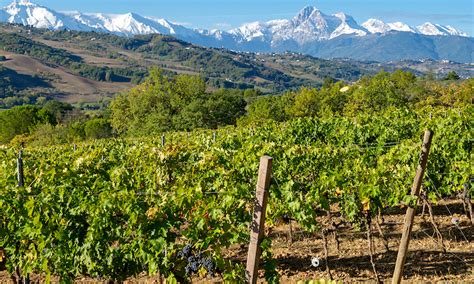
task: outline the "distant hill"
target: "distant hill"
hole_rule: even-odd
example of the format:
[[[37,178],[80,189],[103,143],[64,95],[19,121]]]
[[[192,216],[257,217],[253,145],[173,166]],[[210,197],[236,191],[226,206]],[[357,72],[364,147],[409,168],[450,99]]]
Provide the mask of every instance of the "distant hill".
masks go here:
[[[303,52],[319,57],[326,58],[331,58],[346,57],[361,60],[371,60],[385,62],[392,61],[425,59],[440,60],[446,59],[457,62],[473,62],[473,57],[474,38],[455,36],[426,36],[418,34],[406,32],[395,32],[382,35],[369,35],[363,38],[347,36],[313,44],[308,44],[301,47]]]
[[[2,24],[0,28],[0,56],[6,57],[6,61],[0,61],[0,65],[20,75],[24,75],[46,83],[19,89],[16,81],[8,81],[11,85],[8,102],[15,104],[41,97],[57,98],[70,103],[95,103],[111,97],[130,88],[145,77],[150,67],[157,66],[163,69],[170,75],[181,73],[192,74],[203,76],[210,88],[257,88],[266,93],[279,93],[304,86],[319,86],[328,78],[350,82],[358,80],[361,76],[373,74],[382,69],[389,71],[400,69],[409,70],[418,75],[432,73],[441,76],[450,71],[455,71],[463,77],[472,77],[474,73],[472,65],[444,61],[418,60],[383,63],[371,61],[356,61],[349,59],[341,59],[327,60],[292,52],[272,53],[261,53],[239,52],[218,48],[207,48],[191,44],[173,37],[154,34],[126,37],[105,33],[39,29],[20,25]],[[320,49],[321,53],[329,50]],[[0,97],[0,105],[4,99]],[[337,40],[343,41],[344,37]]]
[[[268,56],[261,57],[255,54],[234,52],[222,49],[200,47],[169,36],[153,35],[146,35],[129,38],[103,33],[67,31],[53,31],[15,25],[1,25],[0,30],[0,56],[4,56],[8,59],[0,65],[28,76],[35,76],[49,82],[51,86],[41,91],[50,96],[56,96],[68,102],[95,102],[104,97],[109,97],[129,88],[143,79],[151,66],[161,67],[170,75],[180,73],[194,74],[204,76],[210,88],[258,88],[265,92],[279,92],[302,86],[320,86],[327,76],[337,80],[353,81],[365,74],[371,74],[371,71],[347,62],[333,62],[312,58],[313,64],[317,64],[319,70],[305,74],[296,72],[266,58],[284,58],[288,55]]]

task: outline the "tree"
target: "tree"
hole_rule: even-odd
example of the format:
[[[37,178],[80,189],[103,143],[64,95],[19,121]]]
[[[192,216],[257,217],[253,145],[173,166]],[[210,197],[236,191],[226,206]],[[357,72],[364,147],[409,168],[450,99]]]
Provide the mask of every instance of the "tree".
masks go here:
[[[288,95],[293,97],[293,104],[287,106],[286,111],[287,114],[292,117],[317,116],[320,110],[321,106],[321,99],[316,89],[302,88],[301,90],[295,93],[291,93]]]
[[[22,106],[14,107],[11,109],[3,111],[0,111],[0,143],[7,143],[15,137],[15,136],[23,134],[28,134],[38,125],[45,122],[47,122],[52,118],[43,113],[42,116],[38,107],[32,106],[26,105],[28,106]]]
[[[222,126],[228,125],[232,125],[236,124],[237,119],[245,114],[246,102],[241,94],[227,94],[224,92],[217,92],[213,93],[206,98],[204,107],[205,117],[204,122],[206,127],[211,128],[216,128]]]
[[[263,95],[262,91],[258,89],[245,89],[244,93],[243,95],[245,99],[253,98],[254,97],[258,97],[262,95]]]
[[[268,120],[280,121],[284,121],[288,119],[288,115],[286,114],[285,109],[291,102],[289,96],[261,96],[249,105],[247,111],[247,115],[240,118],[238,122],[245,125],[254,122],[260,122]]]
[[[321,99],[321,103],[320,116],[326,116],[340,115],[343,113],[344,107],[348,100],[348,99],[352,93],[352,89],[348,86],[344,86],[344,82],[338,82],[329,87],[324,87],[319,90],[319,95]]]
[[[445,80],[451,80],[455,81],[460,79],[460,76],[454,71],[450,71],[444,79]]]
[[[358,82],[359,88],[354,91],[345,107],[345,113],[349,115],[355,114],[358,112],[375,112],[380,111],[390,106],[399,107],[406,106],[410,99],[411,93],[410,89],[414,87],[417,79],[412,73],[398,70],[393,73],[382,71],[372,77],[364,77]]]
[[[150,74],[143,83],[133,88],[127,93],[120,95],[112,101],[110,106],[111,110],[111,122],[112,126],[118,133],[125,134],[140,135],[158,133],[165,131],[170,130],[172,125],[171,121],[172,107],[170,102],[172,90],[172,85],[167,77],[163,76],[161,70],[155,68],[150,71]]]
[[[187,118],[179,117],[181,113],[185,110],[189,113],[191,107],[199,107],[193,102],[205,99],[206,93],[206,85],[202,78],[197,76],[183,75],[178,75],[172,79],[164,76],[162,70],[155,68],[150,70],[150,74],[143,83],[132,89],[129,92],[119,96],[111,102],[111,122],[114,129],[120,134],[138,135],[153,134],[157,134],[166,131],[178,129],[186,129],[192,126],[194,129],[199,121],[194,122],[190,122]],[[202,128],[206,125],[198,125]]]
[[[51,121],[51,124],[58,124],[64,121],[70,112],[74,110],[73,106],[67,103],[61,102],[54,100],[50,100],[45,103],[42,109],[43,112],[47,112],[48,113],[54,117],[54,121]]]
[[[84,125],[84,129],[85,135],[87,139],[99,139],[106,138],[112,136],[112,128],[107,120],[102,118],[95,118],[97,119],[88,120]]]
[[[118,134],[139,135],[157,134],[164,131],[175,130],[191,130],[197,128],[216,128],[224,125],[235,124],[238,118],[245,114],[246,102],[243,97],[243,91],[222,89],[211,93],[206,92],[207,87],[204,80],[200,76],[180,75],[171,78],[165,77],[160,69],[155,68],[151,70],[149,75],[144,82],[126,93],[117,97],[110,105],[112,126]]]

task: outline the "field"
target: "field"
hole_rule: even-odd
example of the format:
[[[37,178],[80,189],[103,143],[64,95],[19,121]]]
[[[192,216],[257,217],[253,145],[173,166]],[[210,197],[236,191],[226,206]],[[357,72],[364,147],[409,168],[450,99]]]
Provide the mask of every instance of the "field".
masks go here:
[[[34,76],[39,76],[44,78],[50,82],[51,88],[58,90],[57,98],[69,103],[86,102],[97,102],[106,97],[112,98],[114,94],[127,90],[133,86],[129,83],[109,82],[101,82],[82,77],[62,67],[52,67],[45,64],[38,60],[28,56],[4,52],[1,53],[7,57],[7,61],[2,64],[2,65],[19,73]]]
[[[266,222],[267,235],[262,244],[261,278],[269,282],[327,278],[322,236],[328,240],[329,268],[334,279],[348,281],[375,280],[367,239],[374,240],[373,262],[381,279],[390,279],[406,206],[424,203],[432,207],[435,226],[431,222],[428,208],[424,217],[417,216],[405,275],[411,280],[473,280],[473,228],[462,207],[459,196],[473,195],[471,183],[473,154],[472,107],[461,109],[391,110],[382,115],[359,115],[352,118],[302,118],[283,123],[269,122],[242,128],[227,127],[216,131],[205,130],[188,133],[167,133],[162,137],[100,140],[83,144],[23,149],[25,187],[17,186],[16,168],[18,148],[0,148],[0,205],[1,247],[5,249],[7,270],[21,277],[40,275],[46,280],[100,279],[121,281],[138,277],[156,277],[158,273],[171,281],[210,280],[242,281],[254,199],[259,156],[270,155],[274,160]],[[422,134],[426,128],[435,132],[422,191],[422,199],[415,199],[408,194],[419,158]],[[311,268],[311,257],[319,257],[321,266]],[[379,230],[384,232],[390,252],[386,252]],[[289,223],[292,223],[292,245],[288,239]],[[436,235],[436,227],[442,233],[443,247]],[[336,249],[335,236],[340,240],[340,248]]]

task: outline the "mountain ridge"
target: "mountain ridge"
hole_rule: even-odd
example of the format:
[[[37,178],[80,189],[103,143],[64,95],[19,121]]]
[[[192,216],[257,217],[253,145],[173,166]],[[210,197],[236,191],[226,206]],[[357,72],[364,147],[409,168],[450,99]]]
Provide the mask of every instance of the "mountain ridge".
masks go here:
[[[319,49],[307,47],[313,45],[321,46],[332,49],[336,48],[337,43],[342,41],[347,37],[351,37],[352,41],[359,44],[354,49],[364,46],[363,40],[372,41],[376,35],[377,45],[386,41],[386,36],[401,37],[395,33],[405,35],[402,42],[416,39],[420,42],[409,41],[407,46],[402,46],[403,49],[411,48],[412,52],[399,53],[394,56],[368,58],[370,60],[379,60],[384,61],[410,59],[461,60],[461,62],[473,62],[472,53],[454,48],[453,54],[447,52],[440,54],[435,52],[440,48],[433,46],[429,52],[418,52],[418,49],[424,47],[423,43],[429,40],[440,43],[444,47],[449,45],[448,41],[455,37],[461,37],[464,45],[474,47],[473,38],[455,28],[427,22],[414,28],[401,22],[387,23],[377,19],[370,19],[360,25],[352,16],[341,12],[329,15],[312,6],[306,6],[294,17],[290,19],[280,19],[263,22],[252,22],[228,31],[217,30],[191,29],[164,19],[158,19],[142,16],[135,13],[117,14],[69,12],[58,12],[27,0],[17,0],[0,10],[0,21],[54,30],[69,30],[102,32],[131,37],[138,35],[153,34],[171,35],[188,42],[208,47],[226,48],[232,50],[256,52],[279,52],[284,51],[303,52],[307,53]],[[313,52],[307,54],[324,58],[349,57],[358,60],[367,58],[352,56],[346,50],[340,54],[330,53],[335,57],[325,57],[327,52]],[[445,37],[439,40],[434,37]]]
[[[154,33],[163,33],[160,28],[165,27],[170,35],[176,33],[170,25],[198,33],[202,30],[187,28],[164,19],[157,19],[140,15],[132,12],[124,14],[92,13],[82,13],[78,11],[70,12],[58,12],[52,9],[36,4],[29,0],[16,0],[0,10],[0,19],[5,22],[31,25],[37,28],[62,29],[91,29],[82,31],[105,31],[128,36],[132,35]],[[314,6],[306,6],[292,19],[278,19],[265,22],[257,22],[241,25],[239,28],[220,32],[234,34],[236,30],[240,29],[250,24],[259,23],[275,27],[275,23],[287,27],[292,26],[298,31],[308,32],[304,27],[308,28],[312,31],[326,33],[328,28],[332,30],[342,29],[346,25],[353,28],[353,33],[363,36],[369,33],[381,33],[380,29],[373,32],[365,28],[364,24],[372,20],[383,22],[377,19],[370,19],[360,26],[353,17],[342,12],[329,15],[325,14]],[[447,35],[468,36],[467,34],[449,26],[445,26],[428,22],[416,27],[412,27],[400,22],[386,24],[387,28],[382,32],[393,31],[409,31],[426,35]],[[142,29],[117,29],[113,24],[115,19],[115,25],[130,23],[131,19],[142,24]],[[334,38],[342,34],[351,34],[349,33],[338,33],[329,38]],[[88,22],[91,18],[96,19],[95,23]],[[323,37],[317,39],[322,40],[327,38]],[[97,21],[103,21],[100,25]],[[316,31],[311,29],[317,27]]]

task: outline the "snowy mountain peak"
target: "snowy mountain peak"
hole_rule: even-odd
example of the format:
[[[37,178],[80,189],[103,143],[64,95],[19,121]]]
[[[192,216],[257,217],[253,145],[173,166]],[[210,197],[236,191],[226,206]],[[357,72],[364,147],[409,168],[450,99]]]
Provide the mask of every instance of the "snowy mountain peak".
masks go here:
[[[450,26],[445,26],[428,22],[427,22],[422,25],[416,27],[419,33],[427,35],[438,35],[445,36],[449,35],[460,36],[467,36],[467,34],[457,30],[454,28]]]
[[[391,30],[391,28],[389,25],[382,21],[377,19],[371,18],[362,24],[363,27],[367,29],[370,33],[385,33]]]
[[[4,10],[13,12],[17,12],[21,10],[31,9],[32,8],[38,7],[40,6],[27,0],[17,0],[19,1],[14,1],[4,8]]]
[[[391,30],[396,31],[409,32],[416,33],[416,30],[408,25],[404,23],[400,22],[396,22],[392,23],[387,24],[390,26]]]
[[[402,32],[407,32],[416,33],[417,31],[416,29],[402,22],[386,23],[378,19],[375,19],[371,18],[362,24],[362,26],[366,28],[369,32],[374,33],[379,33],[383,34],[389,32],[395,31]]]
[[[320,12],[316,7],[312,6],[306,6],[296,15],[294,19],[299,22],[302,22],[307,20],[312,17],[313,13],[320,14]]]
[[[412,27],[408,25],[401,22],[389,23],[388,24],[380,20],[376,19],[370,19],[361,25],[366,28],[369,32],[374,33],[386,33],[392,31],[398,31],[416,33],[424,35],[437,36],[468,36],[467,34],[457,30],[450,26],[445,26],[428,22],[416,27]]]
[[[64,22],[62,18],[59,14],[54,11],[42,6],[33,3],[27,0],[18,0],[20,1],[15,1],[3,9],[4,14],[8,14],[4,16],[8,22],[34,26],[35,27],[42,28],[55,29],[64,28]]]
[[[424,24],[417,27],[418,31],[419,31],[424,34],[435,35],[444,35],[445,33],[445,32],[441,30],[441,28],[436,25],[429,22],[424,23]]]
[[[238,28],[229,31],[229,33],[233,35],[237,38],[240,43],[245,41],[249,42],[255,39],[266,40],[265,36],[270,33],[271,27],[271,23],[252,22],[244,25]],[[222,33],[218,36],[222,37]]]
[[[368,34],[368,30],[358,24],[353,18],[353,17],[344,13],[340,12],[333,15],[334,17],[339,18],[341,22],[337,28],[332,32],[331,37],[331,38],[335,38],[340,36],[343,35],[349,35],[364,36]]]
[[[16,0],[12,2],[9,6],[38,6],[37,4],[30,2],[32,1],[26,0]]]
[[[9,5],[0,10],[0,22],[14,23],[56,30],[61,29],[104,32],[125,36],[156,33],[167,35],[173,35],[181,39],[190,41],[194,43],[211,44],[219,46],[237,46],[243,44],[254,44],[272,47],[284,44],[291,46],[300,46],[310,43],[329,40],[343,36],[353,36],[362,37],[368,34],[394,32],[407,32],[433,36],[467,36],[466,34],[449,26],[427,23],[417,27],[412,27],[401,22],[387,23],[377,19],[370,19],[360,26],[353,17],[342,12],[331,15],[326,14],[313,6],[307,6],[302,9],[291,19],[280,19],[263,22],[253,22],[228,31],[190,29],[166,20],[146,17],[133,13],[117,15],[104,13],[88,14],[77,12],[58,12],[34,3],[28,0],[15,0]]]

